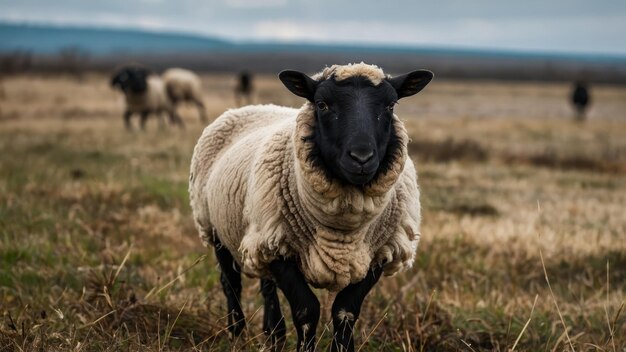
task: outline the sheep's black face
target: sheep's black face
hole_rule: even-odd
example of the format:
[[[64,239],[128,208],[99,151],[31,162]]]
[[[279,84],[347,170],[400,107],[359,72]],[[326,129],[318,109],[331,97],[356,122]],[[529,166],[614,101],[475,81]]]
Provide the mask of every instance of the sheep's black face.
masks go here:
[[[111,86],[120,88],[125,94],[132,93],[138,94],[143,93],[147,90],[147,78],[150,73],[150,71],[145,68],[141,67],[130,66],[121,69],[114,75],[111,81]]]
[[[365,77],[352,77],[341,81],[327,80],[319,83],[314,95],[314,103],[316,111],[316,124],[315,133],[313,137],[322,161],[333,176],[351,184],[360,185],[366,184],[374,178],[386,154],[390,140],[394,137],[392,126],[393,108],[398,98],[397,93],[387,81],[375,86]]]
[[[392,124],[394,107],[399,99],[419,92],[432,78],[432,72],[420,70],[398,77],[384,80],[376,86],[368,78],[357,76],[337,81],[333,78],[318,82],[301,73],[294,71],[281,71],[280,78],[286,87],[296,94],[304,97],[314,104],[316,113],[316,122],[314,135],[309,137],[314,140],[315,148],[314,155],[309,156],[323,165],[324,169],[333,177],[354,185],[365,185],[374,179],[379,172],[384,172],[390,165],[393,153],[401,147]]]

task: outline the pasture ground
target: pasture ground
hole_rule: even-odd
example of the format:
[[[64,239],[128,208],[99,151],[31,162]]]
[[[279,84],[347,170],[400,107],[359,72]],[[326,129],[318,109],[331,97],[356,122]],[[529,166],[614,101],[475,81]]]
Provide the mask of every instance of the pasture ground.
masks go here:
[[[356,342],[361,351],[508,351],[514,347],[518,351],[624,351],[626,344],[625,280],[626,275],[626,87],[593,86],[593,103],[587,123],[575,123],[567,100],[569,85],[553,83],[460,82],[435,80],[421,95],[400,102],[397,112],[406,123],[413,141],[409,148],[418,168],[422,193],[423,217],[422,238],[413,270],[382,280],[367,298],[356,330]],[[187,193],[188,166],[193,147],[202,129],[193,108],[181,108],[187,129],[159,128],[154,118],[149,121],[147,132],[127,132],[122,128],[122,97],[109,89],[107,76],[90,73],[79,79],[66,76],[15,76],[0,81],[0,312],[0,351],[165,351],[169,350],[260,351],[265,339],[261,327],[262,302],[257,280],[245,279],[242,303],[248,320],[248,331],[231,343],[225,329],[225,303],[213,254],[201,246],[191,219]],[[224,75],[203,75],[206,105],[211,119],[233,105],[234,78]],[[255,102],[298,106],[302,100],[289,94],[274,77],[257,77]],[[318,329],[320,351],[330,342],[327,312]],[[289,330],[288,348],[293,348],[294,337],[288,305],[282,300]],[[323,307],[329,309],[329,296],[319,291]]]

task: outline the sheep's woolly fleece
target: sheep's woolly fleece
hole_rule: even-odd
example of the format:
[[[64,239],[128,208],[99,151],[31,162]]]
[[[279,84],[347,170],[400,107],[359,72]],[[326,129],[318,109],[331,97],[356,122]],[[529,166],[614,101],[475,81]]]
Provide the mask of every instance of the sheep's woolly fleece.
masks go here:
[[[129,93],[125,95],[127,110],[134,113],[141,113],[145,111],[149,111],[154,112],[162,110],[167,110],[171,109],[170,101],[167,95],[165,84],[159,76],[155,75],[151,75],[146,78],[147,89],[146,92],[140,93]]]
[[[393,166],[364,187],[348,186],[328,177],[326,173],[311,162],[308,156],[314,146],[312,140],[303,138],[312,134],[315,123],[315,109],[307,101],[300,110],[272,105],[250,106],[226,112],[205,129],[196,146],[192,160],[189,192],[195,223],[205,244],[215,244],[217,240],[229,250],[247,275],[257,277],[269,276],[268,264],[279,257],[297,258],[299,267],[313,286],[337,290],[363,279],[372,264],[383,265],[385,274],[390,275],[412,265],[419,239],[420,212],[419,193],[414,165],[407,155],[408,136],[402,122],[394,115],[393,126],[402,146],[391,157]],[[357,75],[364,76],[377,85],[386,77],[380,68],[361,63],[347,66],[332,66],[313,77],[319,81],[333,77],[338,80]]]
[[[200,78],[193,72],[185,69],[177,68],[171,68],[163,72],[162,76],[161,76],[165,84],[169,96],[174,102],[195,99],[201,101],[202,99],[202,91]]]

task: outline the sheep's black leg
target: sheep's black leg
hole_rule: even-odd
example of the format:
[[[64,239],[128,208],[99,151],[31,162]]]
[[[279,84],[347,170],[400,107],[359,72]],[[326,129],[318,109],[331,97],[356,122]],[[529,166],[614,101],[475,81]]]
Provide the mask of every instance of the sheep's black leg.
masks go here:
[[[359,317],[362,303],[369,292],[378,281],[382,273],[382,267],[376,265],[369,270],[365,278],[361,281],[355,284],[351,284],[338,293],[332,307],[332,316],[334,331],[333,341],[331,347],[331,352],[342,351],[354,351],[353,331],[355,322]]]
[[[148,111],[144,111],[141,113],[141,117],[140,124],[141,130],[145,130],[145,126],[147,119],[149,115],[149,113]]]
[[[242,289],[240,268],[226,247],[217,241],[215,242],[215,253],[221,269],[221,274],[220,279],[224,293],[227,299],[229,331],[232,333],[233,337],[239,336],[245,327],[245,321],[243,312],[240,303]]]
[[[285,320],[280,308],[280,303],[276,289],[276,284],[270,279],[261,279],[261,290],[264,300],[264,309],[263,330],[266,336],[268,336],[271,344],[274,348],[275,351],[282,351],[284,346],[286,330]]]
[[[194,102],[197,107],[200,118],[202,122],[207,122],[206,108],[205,107],[202,101],[198,100],[199,99],[194,99]]]
[[[184,128],[184,124],[183,121],[176,111],[175,108],[171,108],[173,109],[168,110],[168,114],[170,118],[170,123],[179,125],[180,128]]]
[[[308,285],[303,275],[298,268],[295,261],[287,260],[278,260],[270,263],[270,269],[277,285],[281,290],[289,302],[294,324],[298,338],[297,351],[313,351],[315,347],[315,338],[316,330],[320,315],[320,305],[318,299]]]
[[[128,111],[125,111],[123,116],[124,120],[125,127],[127,130],[131,130],[132,128],[130,121],[131,115],[132,117],[132,112]]]
[[[164,130],[166,125],[166,121],[162,110],[161,110],[156,113],[159,123],[159,130]]]

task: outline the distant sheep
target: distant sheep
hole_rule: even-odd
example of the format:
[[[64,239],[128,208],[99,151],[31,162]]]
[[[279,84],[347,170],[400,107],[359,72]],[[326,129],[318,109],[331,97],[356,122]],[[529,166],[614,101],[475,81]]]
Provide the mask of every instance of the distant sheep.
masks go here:
[[[584,121],[586,117],[586,110],[591,101],[588,85],[584,82],[580,81],[576,81],[574,85],[571,95],[571,101],[575,109],[576,113],[576,120],[580,121]]]
[[[265,303],[263,329],[278,351],[284,342],[286,329],[275,288],[280,288],[289,302],[298,338],[298,350],[313,351],[320,312],[319,302],[309,285],[338,292],[332,307],[334,333],[331,351],[354,351],[353,330],[365,297],[383,274],[391,275],[412,265],[419,240],[421,215],[416,171],[407,153],[408,136],[403,123],[393,112],[397,100],[418,93],[432,80],[432,72],[421,70],[391,78],[378,67],[361,63],[352,65],[330,67],[312,78],[298,71],[283,71],[278,77],[291,92],[308,100],[300,109],[268,105],[249,106],[226,112],[205,129],[194,150],[191,166],[189,191],[194,220],[203,243],[213,245],[222,271],[221,280],[228,304],[230,330],[233,335],[240,334],[245,325],[240,299],[242,287],[240,273],[261,278],[261,290]]]
[[[138,65],[129,65],[123,67],[116,71],[111,80],[111,86],[120,90],[124,93],[126,101],[126,108],[124,114],[124,121],[127,129],[131,129],[131,125],[130,120],[133,114],[140,114],[141,119],[140,124],[141,128],[145,130],[145,123],[150,114],[158,114],[167,113],[171,123],[176,124],[183,128],[183,122],[176,113],[166,91],[166,86],[161,78],[146,68]]]
[[[179,102],[191,102],[195,104],[198,110],[200,118],[202,122],[207,122],[206,110],[202,100],[202,95],[201,80],[196,74],[191,71],[179,68],[170,68],[164,72],[161,76],[165,84],[168,96],[175,109]]]
[[[252,73],[246,70],[244,70],[239,73],[238,78],[238,82],[235,88],[235,96],[236,104],[239,108],[242,104],[241,103],[244,99],[249,103],[247,104],[252,104],[252,98],[253,86],[252,82],[253,78]]]

